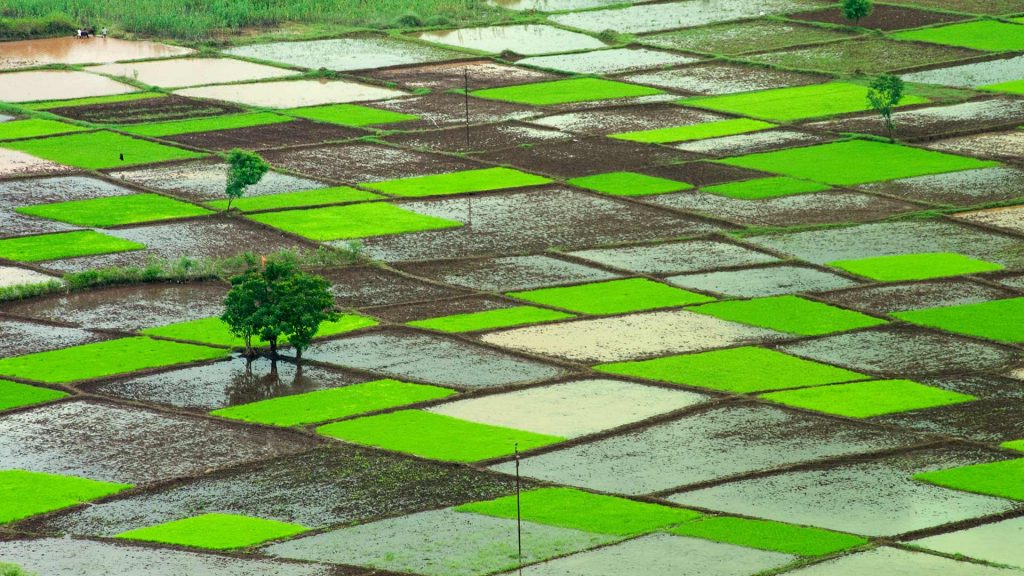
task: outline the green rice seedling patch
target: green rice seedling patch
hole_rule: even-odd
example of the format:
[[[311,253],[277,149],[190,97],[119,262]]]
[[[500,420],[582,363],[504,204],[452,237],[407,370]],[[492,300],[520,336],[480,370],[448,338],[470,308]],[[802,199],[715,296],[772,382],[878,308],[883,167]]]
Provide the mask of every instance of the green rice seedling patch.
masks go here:
[[[997,166],[998,163],[900,145],[861,140],[851,140],[820,145],[753,154],[719,160],[723,164],[768,172],[835,185],[853,185],[926,175]]]
[[[476,97],[539,106],[657,95],[664,92],[655,88],[595,78],[574,78],[568,79],[479,90],[469,93]]]
[[[986,85],[978,88],[980,90],[986,91],[1001,92],[1020,94],[1024,94],[1024,80],[1016,80],[1007,82]]]
[[[978,303],[932,308],[894,313],[893,316],[911,323],[956,333],[974,336],[1007,342],[1024,342],[1024,298],[1013,298]]]
[[[1004,461],[986,463],[916,474],[914,479],[952,489],[1024,501],[1024,458]]]
[[[644,278],[606,281],[567,287],[547,288],[509,293],[508,296],[539,304],[586,314],[602,315],[671,307],[710,302],[715,299],[704,295],[669,286]]]
[[[528,491],[521,494],[522,520],[595,533],[628,536],[650,532],[699,518],[701,514],[691,510],[635,501],[613,496],[595,494],[572,488],[553,487]],[[470,503],[454,508],[458,511],[511,519],[517,518],[517,500],[515,496],[507,496],[493,500]]]
[[[227,357],[230,352],[222,349],[152,339],[145,337],[130,337],[81,345],[62,349],[0,359],[0,375],[47,383],[63,383],[128,373],[145,369]]]
[[[117,535],[121,539],[160,543],[215,550],[226,550],[250,547],[269,541],[293,536],[308,531],[307,527],[301,525],[234,514],[210,513],[128,531]]]
[[[7,140],[54,135],[87,130],[86,128],[53,120],[39,119],[26,119],[0,123],[0,140]]]
[[[611,134],[609,137],[622,140],[645,143],[670,143],[691,141],[754,132],[776,127],[777,125],[762,121],[743,118],[725,120],[682,126]]]
[[[127,195],[24,206],[15,209],[17,213],[89,227],[108,227],[147,222],[210,215],[212,211],[184,202],[156,194],[143,193]]]
[[[1024,439],[1020,440],[1016,440],[1007,442],[1001,444],[1001,447],[1012,450],[1020,451],[1024,451]]]
[[[651,176],[634,172],[610,172],[571,179],[567,181],[571,185],[608,195],[619,196],[644,196],[669,193],[687,190],[694,188],[691,184],[670,179]]]
[[[464,225],[457,221],[422,215],[387,203],[367,203],[305,210],[296,210],[258,214],[247,216],[252,220],[317,241],[352,239],[458,227]]]
[[[60,391],[21,384],[0,379],[0,412],[15,408],[43,403],[67,397],[67,393]]]
[[[158,137],[242,128],[290,122],[292,118],[271,113],[240,113],[211,117],[126,126],[119,128],[120,131],[139,136]]]
[[[910,380],[876,380],[762,394],[761,398],[782,404],[831,414],[856,418],[867,418],[880,415],[924,409],[968,402],[977,399],[973,396],[924,385]]]
[[[0,470],[0,492],[3,496],[0,500],[0,525],[35,515],[73,506],[110,495],[131,488],[132,485],[98,481],[84,478],[18,470]]]
[[[604,364],[596,366],[594,370],[607,373],[712,389],[731,393],[745,393],[813,386],[867,379],[871,377],[859,373],[800,358],[769,349],[754,347],[739,347],[700,353],[677,355],[646,360]]]
[[[867,98],[868,89],[862,85],[840,82],[828,83],[708,97],[698,97],[679,101],[682,105],[746,116],[771,121],[790,121],[831,116],[854,112],[862,112],[869,109]],[[903,106],[929,102],[925,98],[908,93],[901,102]]]
[[[1024,26],[991,20],[980,20],[978,21],[898,32],[891,35],[895,39],[918,41],[996,52],[1024,50]]]
[[[354,419],[325,425],[317,428],[317,433],[349,442],[402,452],[432,459],[461,462],[470,462],[505,456],[513,453],[517,444],[521,452],[563,441],[562,437],[540,434],[496,426],[475,423],[443,415],[417,410],[404,410],[387,414]]]
[[[702,191],[732,198],[751,200],[780,197],[806,193],[825,191],[831,189],[830,186],[820,183],[782,176],[784,177],[770,177],[702,187]]]
[[[48,101],[20,104],[21,107],[31,110],[45,110],[49,109],[125,102],[155,98],[164,98],[165,94],[154,92],[138,92],[134,93],[73,99],[66,100]]]
[[[89,230],[0,239],[0,258],[24,262],[32,262],[144,249],[145,245]]]
[[[227,347],[242,348],[245,340],[232,334],[227,324],[217,317],[210,317],[146,329],[140,332],[146,335]],[[342,314],[337,321],[326,321],[321,324],[315,336],[319,338],[335,335],[377,325],[377,320],[358,314]],[[265,346],[269,344],[258,338],[253,338],[253,346]],[[281,337],[280,344],[287,344],[287,337]]]
[[[242,198],[232,201],[231,206],[243,212],[306,207],[357,202],[380,199],[380,195],[344,186]],[[205,203],[211,207],[217,209],[228,209],[228,200],[218,200]]]
[[[370,126],[388,124],[417,120],[419,116],[351,104],[333,104],[329,105],[315,106],[289,109],[282,111],[282,113],[315,121],[357,127]]]
[[[514,307],[459,314],[413,321],[406,324],[410,326],[453,333],[458,333],[526,325],[547,322],[575,317],[573,314],[531,306],[514,306]]]
[[[21,151],[37,157],[70,166],[86,169],[101,169],[204,157],[205,154],[134,138],[106,131],[102,131],[12,142],[6,143],[5,147]]]
[[[550,179],[509,168],[496,167],[443,174],[406,178],[381,182],[363,184],[366,188],[401,197],[419,197],[477,192],[535,186],[551,183]]]
[[[862,537],[818,528],[801,526],[774,521],[718,516],[716,517],[705,517],[670,528],[668,532],[683,536],[693,537],[758,549],[810,557],[831,554],[867,544],[868,540]]]
[[[753,299],[716,302],[691,308],[692,311],[710,315],[724,320],[801,335],[820,335],[886,324],[886,321],[857,312],[836,307],[790,295],[779,296]]]
[[[358,414],[443,398],[456,393],[452,390],[435,386],[403,382],[391,379],[383,379],[353,385],[276,398],[214,410],[211,414],[226,418],[278,426],[296,426],[338,419]]]
[[[881,256],[850,260],[829,261],[828,265],[840,268],[854,274],[875,280],[886,282],[893,282],[928,279],[994,271],[1004,269],[1003,265],[973,258],[957,253],[919,253],[913,254]]]

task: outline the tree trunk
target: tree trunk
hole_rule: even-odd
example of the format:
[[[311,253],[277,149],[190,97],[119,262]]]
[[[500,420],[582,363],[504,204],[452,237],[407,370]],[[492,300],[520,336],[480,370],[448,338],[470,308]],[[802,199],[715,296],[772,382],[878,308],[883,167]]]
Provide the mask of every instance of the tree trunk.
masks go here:
[[[270,349],[271,353],[271,357],[275,359],[278,357],[277,346],[277,336],[269,339]]]

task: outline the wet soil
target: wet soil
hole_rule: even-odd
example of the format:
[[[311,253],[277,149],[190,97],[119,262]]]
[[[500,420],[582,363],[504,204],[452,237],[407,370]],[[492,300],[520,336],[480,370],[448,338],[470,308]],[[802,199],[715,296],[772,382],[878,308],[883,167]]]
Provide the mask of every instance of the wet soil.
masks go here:
[[[408,89],[425,88],[437,92],[445,92],[451,90],[463,90],[468,82],[470,90],[554,80],[562,77],[556,74],[497,63],[490,60],[474,60],[476,61],[431,64],[419,66],[398,68],[388,68],[364,72],[361,76],[385,82],[392,82]]]
[[[934,12],[896,6],[879,5],[874,7],[870,15],[859,20],[854,24],[861,27],[878,29],[886,31],[921,27],[933,24],[966,20],[967,17],[954,14]],[[851,22],[845,19],[840,10],[833,8],[790,14],[786,18],[814,22],[822,22],[840,25],[851,25]]]
[[[67,347],[103,340],[106,336],[76,328],[57,326],[11,319],[0,318],[0,358],[16,356]]]
[[[53,64],[80,64],[156,58],[166,58],[192,53],[190,49],[147,41],[132,41],[106,37],[81,39],[72,37],[61,37],[7,42],[0,43],[0,69],[31,67]]]
[[[135,87],[100,76],[77,71],[61,70],[38,70],[31,71],[4,73],[0,79],[0,101],[12,103],[81,98],[125,94],[138,91]]]
[[[381,108],[400,113],[416,115],[420,119],[403,122],[396,127],[405,130],[415,130],[434,129],[456,125],[465,126],[467,114],[467,100],[464,95],[444,93],[433,93],[425,96],[396,99],[375,103],[375,107]],[[468,98],[469,125],[500,122],[527,118],[542,113],[537,108],[525,105],[478,98]]]
[[[213,84],[218,84],[292,76],[299,73],[295,71],[226,58],[186,58],[166,60],[107,65],[89,68],[92,72],[134,79],[150,85],[168,88]]]
[[[476,169],[482,168],[479,164],[451,157],[403,150],[375,144],[353,143],[273,151],[267,152],[264,156],[271,164],[315,178],[329,179],[349,183],[371,182]]]
[[[412,148],[464,153],[489,151],[517,147],[527,147],[542,143],[561,142],[571,139],[571,135],[558,131],[520,122],[504,122],[496,124],[476,125],[468,127],[456,127],[438,130],[423,131],[398,134],[384,138],[389,143]]]
[[[943,174],[903,179],[866,185],[859,188],[870,191],[918,201],[954,206],[969,206],[1009,200],[1024,197],[1024,171],[1009,167],[994,167]]]
[[[825,76],[772,69],[759,66],[746,66],[739,64],[710,62],[692,65],[674,69],[630,75],[621,77],[622,81],[656,86],[686,94],[702,94],[706,95],[753,91],[820,83],[828,80]]]
[[[886,314],[895,312],[975,303],[1010,297],[1016,293],[965,279],[935,280],[901,284],[885,284],[821,294],[822,298],[841,307],[851,308],[875,314]]]
[[[991,130],[1015,128],[1024,123],[1024,102],[999,99],[966,102],[949,106],[922,108],[894,112],[893,117],[900,138],[906,140],[931,140],[940,137]],[[884,123],[875,115],[809,124],[809,128],[840,133],[852,132],[873,134],[883,136],[887,134]],[[973,149],[967,148],[956,151],[970,153]]]
[[[694,157],[685,153],[656,146],[632,143],[600,137],[574,140],[562,143],[539,145],[528,148],[520,148],[474,155],[482,160],[514,166],[535,173],[568,178],[615,171],[634,171],[648,167],[678,162]],[[648,174],[649,170],[640,170]]]
[[[323,275],[333,284],[331,289],[339,306],[343,309],[422,302],[432,302],[465,294],[465,291],[456,288],[434,284],[402,275],[388,270],[364,266],[355,266],[338,270],[324,271]]]
[[[452,315],[502,309],[517,306],[518,302],[487,296],[470,296],[450,299],[369,309],[366,311],[374,316],[398,323],[404,323],[419,320],[442,317]]]
[[[654,103],[654,104],[618,106],[558,114],[531,119],[530,123],[572,133],[600,136],[616,133],[682,126],[727,119],[722,115],[668,103]]]
[[[485,291],[500,292],[529,289],[549,285],[573,284],[615,278],[616,274],[595,268],[542,255],[532,255],[485,259],[471,259],[430,263],[407,264],[398,266],[407,272],[443,282]]]
[[[738,270],[721,271],[673,276],[667,278],[668,282],[688,289],[737,297],[762,297],[786,294],[807,293],[856,286],[856,282],[835,274],[801,266],[768,266]]]
[[[570,253],[571,256],[627,271],[658,275],[678,274],[682,273],[708,271],[715,269],[768,263],[778,261],[775,257],[734,243],[715,240],[696,240],[685,242],[656,244],[645,246],[584,250]]]
[[[125,124],[152,123],[200,117],[206,117],[241,112],[241,108],[228,103],[198,100],[174,95],[121,102],[54,108],[48,109],[47,112],[74,119],[101,124]]]
[[[164,138],[190,147],[207,150],[224,151],[242,147],[252,150],[259,150],[358,138],[368,134],[361,130],[330,124],[320,123],[299,119],[288,122],[226,130],[178,135]]]
[[[206,159],[150,168],[110,172],[109,176],[113,179],[168,192],[190,201],[199,202],[225,199],[224,189],[228,167],[226,163]],[[301,178],[272,171],[265,174],[258,184],[246,188],[245,196],[258,196],[288,192],[325,188],[328,184],[305,178]]]

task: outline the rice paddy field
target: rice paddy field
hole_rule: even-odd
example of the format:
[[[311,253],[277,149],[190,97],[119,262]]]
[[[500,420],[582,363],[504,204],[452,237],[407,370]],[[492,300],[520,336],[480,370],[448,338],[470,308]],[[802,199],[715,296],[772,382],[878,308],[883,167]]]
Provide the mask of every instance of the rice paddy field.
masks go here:
[[[876,4],[871,15],[851,23],[828,0],[570,0],[266,2],[249,12],[233,1],[168,22],[145,0],[134,14],[114,14],[106,2],[12,2],[0,10],[0,38],[20,34],[55,11],[110,27],[116,38],[47,38],[0,42],[0,575],[13,563],[38,576],[634,576],[1010,576],[1024,574],[1024,28],[1023,0],[913,0]],[[286,339],[278,359],[259,338],[254,359],[220,318],[232,265],[286,252],[329,282],[339,317],[322,325],[300,360]],[[231,205],[224,194],[229,150],[255,150],[272,168]],[[867,99],[869,84],[881,72],[906,81],[893,139]]]

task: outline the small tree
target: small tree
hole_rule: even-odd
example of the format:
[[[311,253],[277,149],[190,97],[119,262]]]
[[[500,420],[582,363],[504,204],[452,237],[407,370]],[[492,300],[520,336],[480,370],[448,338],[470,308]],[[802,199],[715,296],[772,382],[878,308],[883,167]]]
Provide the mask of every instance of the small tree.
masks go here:
[[[320,276],[309,274],[299,271],[275,286],[276,313],[279,317],[279,324],[296,351],[296,358],[301,359],[303,351],[307,348],[319,329],[321,323],[327,321],[336,321],[340,316],[333,310],[334,300],[329,289],[330,285],[328,281]]]
[[[229,167],[225,192],[228,198],[228,210],[233,200],[241,197],[247,187],[258,183],[271,166],[256,153],[235,148],[229,153],[228,160]]]
[[[852,21],[856,24],[859,24],[859,20],[870,15],[873,9],[873,4],[872,0],[842,0],[841,10],[844,16],[847,20]]]
[[[894,141],[895,125],[892,116],[894,110],[902,99],[904,94],[904,82],[897,76],[890,74],[886,74],[876,78],[870,85],[867,97],[869,105],[882,116],[890,141]]]
[[[252,344],[252,337],[258,333],[258,314],[260,309],[269,298],[269,288],[262,274],[256,268],[251,268],[240,274],[235,276],[230,279],[232,287],[227,294],[224,302],[225,310],[221,318],[229,327],[230,331],[236,336],[244,339],[246,356],[252,358],[255,354]]]

